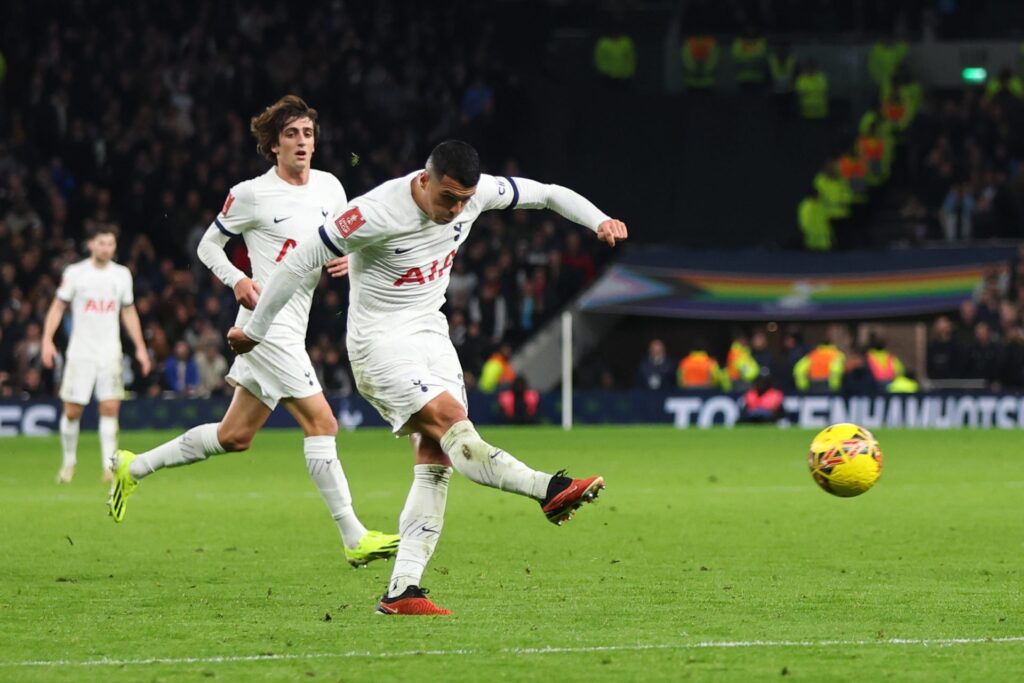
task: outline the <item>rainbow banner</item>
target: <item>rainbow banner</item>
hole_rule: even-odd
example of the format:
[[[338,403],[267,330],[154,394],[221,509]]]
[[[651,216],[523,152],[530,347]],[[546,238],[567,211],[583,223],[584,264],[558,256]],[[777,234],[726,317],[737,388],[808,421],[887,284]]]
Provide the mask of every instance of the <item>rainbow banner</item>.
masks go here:
[[[922,249],[879,253],[817,254],[777,252],[687,252],[648,248],[635,250],[611,268],[582,296],[582,311],[697,319],[744,320],[838,320],[915,316],[953,310],[983,286],[986,278],[1004,270],[1016,256],[1013,248]]]

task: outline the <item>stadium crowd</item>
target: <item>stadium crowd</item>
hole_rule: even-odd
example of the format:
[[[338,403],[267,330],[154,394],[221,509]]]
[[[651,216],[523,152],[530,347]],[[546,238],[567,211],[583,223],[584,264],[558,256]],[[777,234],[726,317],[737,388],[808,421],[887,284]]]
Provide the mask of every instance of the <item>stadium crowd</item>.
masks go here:
[[[1024,85],[1014,70],[1009,67],[991,76],[986,88],[966,88],[958,92],[935,95],[931,116],[922,119],[916,142],[918,153],[911,160],[911,191],[902,212],[909,224],[911,235],[953,242],[999,238],[1019,239],[1024,236],[1020,226],[1024,215],[1024,180],[1019,171],[1024,152]]]
[[[120,230],[119,258],[135,275],[136,302],[156,370],[144,379],[126,363],[127,384],[136,394],[201,396],[226,390],[222,378],[229,361],[222,340],[237,307],[232,294],[197,261],[194,248],[233,184],[266,170],[248,134],[248,117],[286,92],[298,92],[321,111],[323,126],[314,165],[337,174],[351,197],[419,166],[434,141],[457,136],[478,146],[491,173],[532,175],[516,159],[517,144],[530,132],[521,76],[502,67],[510,44],[520,39],[515,26],[473,2],[431,7],[410,3],[335,2],[296,15],[271,0],[213,3],[68,5],[57,22],[18,0],[8,6],[12,21],[1,29],[6,70],[0,91],[0,396],[53,396],[58,375],[40,367],[41,323],[64,266],[83,257],[82,239],[99,224],[115,224]],[[906,56],[899,42],[881,39],[868,66],[879,84],[880,108],[866,114],[846,153],[828,162],[813,184],[820,197],[839,192],[857,209],[848,174],[858,174],[870,186],[873,174],[890,175],[891,150],[871,169],[872,140],[907,134],[909,196],[900,213],[912,238],[1016,237],[1024,210],[1024,177],[1021,173],[1024,83],[1011,70],[998,75],[985,89],[931,96],[923,106],[919,89],[899,69]],[[446,314],[471,386],[489,359],[502,358],[593,278],[611,254],[551,214],[486,214],[454,264]],[[308,343],[321,383],[330,394],[352,391],[343,345],[347,283],[324,279],[316,291]],[[1014,352],[1020,324],[1020,264],[976,305],[1000,356]],[[749,72],[776,91],[779,78],[796,88],[792,60],[754,34],[736,37],[734,58],[759,57]],[[957,353],[936,377],[983,376],[992,383],[1017,386],[1000,371],[978,370],[973,349],[986,344],[964,317],[957,328]],[[715,31],[742,25],[735,15],[718,27],[725,4],[693,1],[686,12]],[[766,16],[751,16],[767,29],[811,14],[780,19],[782,10],[816,3],[764,3]],[[867,24],[878,30],[898,19],[883,2]],[[234,264],[246,269],[245,247],[237,240],[227,246]],[[553,3],[546,12],[570,14],[583,3]],[[772,372],[779,384],[791,382],[791,372]],[[459,31],[469,20],[483,30]]]
[[[702,340],[697,340],[679,356],[672,355],[661,338],[650,340],[647,354],[636,368],[635,387],[656,390],[679,388],[691,390],[746,391],[757,386],[791,392],[819,391],[835,393],[866,394],[881,392],[911,392],[932,386],[941,386],[1016,391],[1024,390],[1024,246],[1019,249],[1016,262],[990,272],[973,298],[962,301],[955,315],[938,315],[930,323],[922,378],[886,347],[885,339],[873,334],[865,343],[808,345],[798,327],[787,331],[779,348],[772,348],[764,328],[734,338],[727,349],[712,349]]]
[[[207,395],[225,390],[222,377],[229,362],[222,339],[237,310],[234,295],[199,263],[194,249],[233,184],[267,170],[248,132],[248,118],[286,92],[298,92],[321,111],[322,130],[313,164],[338,175],[351,198],[383,181],[419,168],[433,143],[450,136],[476,144],[491,173],[520,174],[512,151],[528,117],[522,112],[517,80],[501,68],[502,42],[510,31],[481,16],[482,31],[458,31],[474,7],[428,7],[411,3],[337,3],[307,10],[298,19],[278,3],[259,2],[67,5],[59,23],[41,18],[23,1],[9,7],[18,20],[4,30],[4,51],[9,65],[0,114],[0,396],[54,396],[59,372],[44,371],[40,362],[41,323],[66,265],[84,257],[83,240],[99,224],[119,227],[119,260],[134,272],[137,307],[156,370],[144,378],[126,362],[126,385],[139,395]],[[607,254],[552,214],[485,214],[454,266],[447,313],[470,383],[502,342],[519,343],[594,276]],[[346,283],[323,280],[316,292],[307,340],[321,383],[330,394],[352,391],[344,352]],[[226,247],[234,264],[247,269],[245,245],[236,240]]]
[[[927,350],[927,375],[934,380],[974,379],[998,389],[1021,390],[1024,386],[1024,248],[1020,248],[1015,267],[992,273],[986,280],[985,285],[975,298],[963,301],[955,316],[938,316],[932,323]]]
[[[907,44],[883,40],[872,48],[868,67],[879,88],[879,106],[863,114],[854,145],[829,161],[814,180],[815,196],[805,199],[798,211],[807,249],[843,248],[931,242],[960,243],[996,239],[1024,238],[1024,177],[1019,173],[1024,155],[1024,81],[1019,73],[1024,64],[1008,65],[988,78],[987,84],[925,93],[906,68]],[[879,205],[895,197],[897,220],[889,221]]]

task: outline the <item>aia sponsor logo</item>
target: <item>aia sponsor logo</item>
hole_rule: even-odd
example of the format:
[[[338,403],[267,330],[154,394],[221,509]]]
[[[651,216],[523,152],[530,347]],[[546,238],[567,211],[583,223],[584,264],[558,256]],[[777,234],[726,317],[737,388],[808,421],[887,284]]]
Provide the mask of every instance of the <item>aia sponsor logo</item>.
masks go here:
[[[86,299],[84,308],[84,312],[89,313],[111,313],[117,310],[116,302],[113,300],[108,300]]]
[[[400,277],[393,282],[394,287],[401,287],[407,284],[423,285],[444,277],[445,273],[451,266],[455,257],[456,251],[452,249],[442,261],[434,260],[430,265],[423,268],[418,267],[410,268]]]
[[[229,193],[226,199],[222,208],[222,215],[226,217],[228,214],[231,207],[235,200],[233,194]]]
[[[343,238],[347,238],[366,223],[358,207],[353,207],[341,215],[335,222],[336,227]]]

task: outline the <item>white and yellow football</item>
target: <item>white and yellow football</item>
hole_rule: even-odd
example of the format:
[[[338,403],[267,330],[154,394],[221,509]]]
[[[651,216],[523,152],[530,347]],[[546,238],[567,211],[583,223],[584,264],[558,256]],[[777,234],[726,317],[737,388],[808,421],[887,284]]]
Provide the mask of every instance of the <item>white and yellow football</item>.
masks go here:
[[[867,492],[878,480],[882,471],[883,457],[878,442],[868,430],[858,425],[849,423],[837,423],[826,428],[816,435],[811,444],[808,463],[812,476],[819,486],[827,492],[840,497],[852,497]]]

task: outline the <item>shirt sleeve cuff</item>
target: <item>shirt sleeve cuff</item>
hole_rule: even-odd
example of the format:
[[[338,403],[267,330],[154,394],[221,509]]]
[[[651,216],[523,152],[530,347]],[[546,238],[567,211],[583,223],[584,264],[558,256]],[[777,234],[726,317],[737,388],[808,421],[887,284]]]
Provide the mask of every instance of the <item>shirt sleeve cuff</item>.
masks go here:
[[[251,325],[247,325],[242,328],[247,337],[252,340],[256,342],[260,343],[264,341],[265,336],[258,335],[252,330]]]

